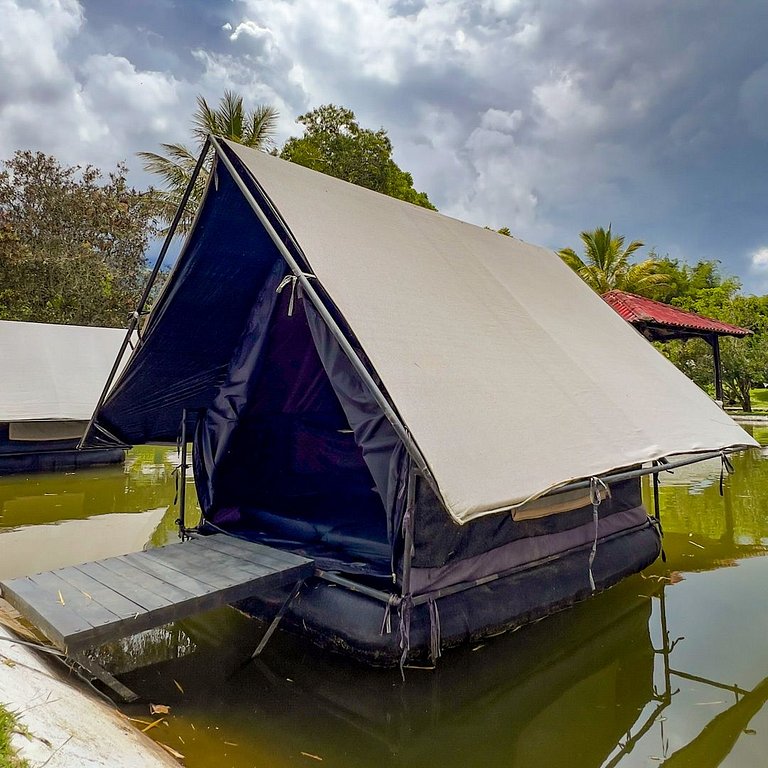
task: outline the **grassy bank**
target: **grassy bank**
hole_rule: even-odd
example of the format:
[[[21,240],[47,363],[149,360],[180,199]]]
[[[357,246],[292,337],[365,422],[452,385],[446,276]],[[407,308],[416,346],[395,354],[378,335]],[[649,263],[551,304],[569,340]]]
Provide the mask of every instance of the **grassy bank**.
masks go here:
[[[760,388],[755,388],[750,391],[750,398],[751,396],[753,410],[758,411],[764,411],[768,412],[768,389]]]
[[[0,768],[29,768],[28,762],[17,757],[11,743],[11,737],[13,733],[19,730],[14,716],[0,704]]]

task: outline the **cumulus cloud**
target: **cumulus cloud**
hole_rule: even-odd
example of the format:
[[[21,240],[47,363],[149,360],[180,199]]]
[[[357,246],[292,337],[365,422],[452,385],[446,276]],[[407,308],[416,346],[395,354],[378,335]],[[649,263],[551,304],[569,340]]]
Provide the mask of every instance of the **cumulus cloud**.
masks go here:
[[[754,251],[750,256],[752,266],[756,271],[768,274],[768,246],[763,246]]]
[[[107,163],[164,141],[186,140],[196,94],[215,102],[227,87],[240,92],[250,104],[269,103],[281,110],[280,140],[296,133],[295,115],[329,101],[352,107],[363,125],[389,129],[396,160],[443,211],[481,224],[510,226],[517,235],[555,248],[575,242],[581,229],[612,222],[615,229],[678,256],[723,259],[725,270],[757,277],[750,249],[762,236],[762,211],[756,201],[764,200],[768,78],[761,33],[768,25],[768,6],[758,0],[743,0],[724,14],[717,0],[681,0],[676,3],[617,4],[607,0],[347,0],[235,0],[225,4],[188,0],[183,19],[165,4],[106,4],[92,0],[0,0],[0,77],[0,152],[35,145],[66,159]]]
[[[756,292],[763,293],[768,292],[768,244],[757,248],[750,252],[748,258],[748,271],[752,290]]]

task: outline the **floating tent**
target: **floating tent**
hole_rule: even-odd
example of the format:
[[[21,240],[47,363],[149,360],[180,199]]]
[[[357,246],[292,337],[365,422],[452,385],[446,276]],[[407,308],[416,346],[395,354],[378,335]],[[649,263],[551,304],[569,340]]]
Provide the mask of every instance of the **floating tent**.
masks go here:
[[[54,471],[81,466],[119,462],[124,459],[125,449],[115,444],[85,451],[76,450],[125,334],[123,329],[88,327],[8,321],[0,321],[0,474],[38,470]]]
[[[194,429],[194,472],[206,527],[314,557],[318,577],[291,606],[291,620],[317,642],[386,664],[530,621],[618,581],[655,560],[660,549],[658,528],[642,508],[637,474],[677,455],[710,455],[755,443],[742,429],[595,295],[550,251],[393,199],[232,143],[212,139],[215,161],[203,203],[167,284],[142,329],[141,342],[94,417],[94,429],[129,443],[174,441]],[[254,612],[277,597],[261,596],[249,604]]]

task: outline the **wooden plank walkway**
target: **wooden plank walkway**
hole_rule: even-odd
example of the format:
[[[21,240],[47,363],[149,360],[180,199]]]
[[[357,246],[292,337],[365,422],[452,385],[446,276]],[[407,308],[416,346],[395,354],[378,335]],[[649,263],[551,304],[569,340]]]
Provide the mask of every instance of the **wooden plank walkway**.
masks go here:
[[[36,626],[60,649],[76,656],[80,651],[249,597],[260,589],[294,585],[314,573],[313,561],[294,554],[219,534],[214,534],[141,552],[0,582],[4,599]]]

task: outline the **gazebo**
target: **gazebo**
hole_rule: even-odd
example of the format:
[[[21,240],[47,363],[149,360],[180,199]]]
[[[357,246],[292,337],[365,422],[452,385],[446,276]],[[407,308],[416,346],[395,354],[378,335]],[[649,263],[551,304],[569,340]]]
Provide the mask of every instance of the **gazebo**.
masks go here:
[[[720,336],[744,337],[753,333],[750,330],[690,312],[644,297],[618,290],[606,292],[602,297],[621,317],[634,326],[650,341],[665,342],[677,339],[703,338],[712,348],[713,354],[716,400],[723,402],[723,392],[719,340]]]

